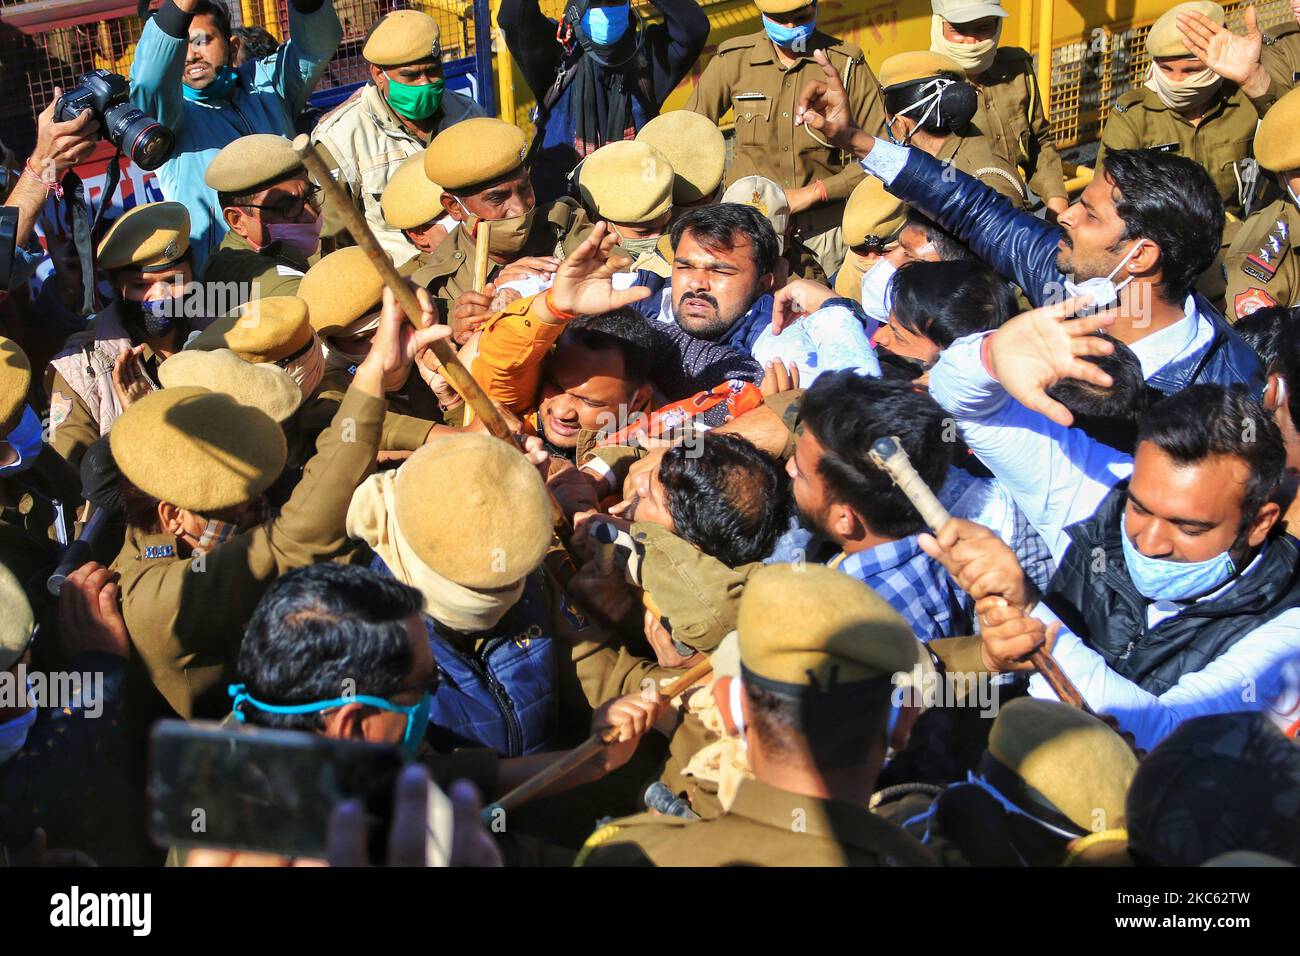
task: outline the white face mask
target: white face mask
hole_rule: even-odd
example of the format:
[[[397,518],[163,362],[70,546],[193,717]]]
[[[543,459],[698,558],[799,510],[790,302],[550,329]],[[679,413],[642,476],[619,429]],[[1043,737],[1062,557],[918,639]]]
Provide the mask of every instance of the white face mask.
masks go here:
[[[1157,94],[1158,98],[1168,107],[1176,111],[1189,111],[1202,106],[1208,102],[1221,85],[1222,78],[1207,67],[1177,82],[1171,80],[1166,76],[1157,63],[1152,62],[1145,86]]]
[[[0,725],[0,765],[4,764],[22,750],[26,742],[29,731],[36,718],[36,709],[32,708],[22,715]]]
[[[944,34],[944,19],[934,14],[932,18],[931,35],[931,52],[944,55],[957,62],[968,75],[980,75],[990,68],[997,54],[997,49],[1003,23],[999,20],[997,32],[993,37],[973,43],[963,43],[947,39]]]
[[[887,322],[892,306],[892,298],[889,294],[890,282],[897,271],[896,267],[887,258],[880,258],[863,274],[860,285],[860,303],[868,316],[883,324]]]
[[[1100,311],[1111,307],[1117,302],[1120,291],[1133,281],[1136,276],[1130,275],[1117,284],[1113,282],[1114,277],[1132,258],[1147,240],[1139,238],[1113,270],[1105,277],[1095,277],[1079,283],[1066,279],[1063,284],[1068,297],[1087,295],[1093,299],[1093,304],[1087,308],[1093,311]]]

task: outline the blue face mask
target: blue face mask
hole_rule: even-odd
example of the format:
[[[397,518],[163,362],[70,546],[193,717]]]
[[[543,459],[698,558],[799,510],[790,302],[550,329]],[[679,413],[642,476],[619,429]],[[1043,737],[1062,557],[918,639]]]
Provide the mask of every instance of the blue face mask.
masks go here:
[[[598,46],[608,46],[618,42],[626,32],[630,24],[630,3],[619,6],[604,7],[598,6],[590,7],[581,19],[582,27],[590,38],[592,43]]]
[[[791,27],[776,22],[763,15],[762,24],[768,36],[777,46],[797,52],[805,52],[807,42],[811,37],[815,29],[815,19],[806,23]]]
[[[268,713],[281,714],[303,714],[319,712],[351,703],[358,703],[384,710],[406,714],[408,723],[401,743],[402,752],[408,761],[413,759],[425,735],[429,720],[429,710],[433,694],[426,690],[418,702],[413,705],[405,707],[382,698],[366,695],[339,698],[299,705],[284,706],[267,704],[256,700],[249,695],[244,684],[236,684],[228,686],[228,692],[232,698],[232,711],[239,722],[245,722],[242,706],[246,704]]]
[[[1236,571],[1229,552],[1225,552],[1202,562],[1179,562],[1151,558],[1142,554],[1132,543],[1126,528],[1126,515],[1121,516],[1121,539],[1124,557],[1130,577],[1139,592],[1151,600],[1183,601],[1211,592],[1228,580]]]
[[[3,441],[9,445],[17,454],[17,460],[0,468],[0,477],[7,477],[26,471],[34,465],[41,452],[43,444],[43,430],[41,420],[31,406],[27,405],[18,424]]]
[[[228,65],[220,67],[214,80],[204,88],[198,90],[182,83],[182,91],[185,99],[198,102],[209,103],[228,100],[238,77],[237,71]]]

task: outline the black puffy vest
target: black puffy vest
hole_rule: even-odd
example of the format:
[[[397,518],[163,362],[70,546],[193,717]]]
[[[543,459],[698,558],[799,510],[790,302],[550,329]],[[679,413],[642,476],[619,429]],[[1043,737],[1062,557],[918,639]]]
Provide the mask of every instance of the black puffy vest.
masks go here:
[[[1126,501],[1127,482],[1122,482],[1103,501],[1092,516],[1066,528],[1072,542],[1049,586],[1046,603],[1080,639],[1103,656],[1112,670],[1157,696],[1176,684],[1183,675],[1199,671],[1256,628],[1292,607],[1300,606],[1300,552],[1292,539],[1282,534],[1271,539],[1258,564],[1219,597],[1186,605],[1184,610],[1149,629],[1146,610],[1151,602],[1139,593],[1129,577],[1122,550],[1120,520]]]

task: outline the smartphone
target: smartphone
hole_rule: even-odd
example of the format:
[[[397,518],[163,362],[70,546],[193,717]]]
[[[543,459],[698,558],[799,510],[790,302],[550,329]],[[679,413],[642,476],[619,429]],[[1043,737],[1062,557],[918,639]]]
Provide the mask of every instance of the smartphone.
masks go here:
[[[157,723],[151,732],[148,794],[151,838],[161,847],[211,847],[272,853],[292,857],[326,858],[329,818],[338,803],[358,799],[366,810],[371,863],[384,863],[396,782],[405,762],[397,747],[329,738],[308,732],[266,729],[199,721],[168,720]],[[450,848],[451,813],[449,800],[432,785],[425,854],[431,865],[445,864]]]

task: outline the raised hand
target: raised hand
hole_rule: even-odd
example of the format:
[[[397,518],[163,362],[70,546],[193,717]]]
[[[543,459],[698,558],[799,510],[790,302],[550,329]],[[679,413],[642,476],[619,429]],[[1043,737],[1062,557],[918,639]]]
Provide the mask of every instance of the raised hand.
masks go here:
[[[605,223],[600,221],[589,235],[557,268],[554,281],[547,298],[549,306],[568,314],[578,316],[598,315],[613,311],[648,297],[651,289],[644,287],[637,287],[621,290],[614,289],[612,279],[615,274],[626,269],[631,261],[625,257],[611,257],[610,252],[617,243],[617,237],[609,232]]]
[[[802,91],[796,106],[795,124],[807,126],[836,147],[854,152],[857,156],[862,157],[870,150],[875,138],[857,127],[851,113],[848,96],[838,73],[831,65],[824,51],[819,49],[814,52],[814,58],[821,68],[825,79],[809,81]]]
[[[1177,18],[1179,30],[1183,35],[1189,51],[1204,62],[1209,69],[1242,87],[1250,95],[1260,95],[1268,89],[1268,76],[1260,64],[1263,38],[1253,4],[1245,9],[1246,35],[1239,36],[1198,12],[1183,13]]]
[[[771,329],[774,335],[778,335],[797,320],[815,312],[828,300],[836,296],[835,292],[826,286],[811,280],[796,279],[789,282],[774,294]]]
[[[1026,610],[1036,598],[1032,584],[1028,582],[1013,551],[989,529],[977,523],[952,517],[936,535],[925,533],[918,535],[918,542],[925,553],[940,563],[962,589],[968,592],[977,602],[990,595],[1001,596],[1012,605]]]
[[[115,360],[111,375],[114,392],[123,409],[151,393],[155,388],[142,367],[144,345],[139,345],[132,348],[123,347]]]
[[[1092,334],[1114,323],[1114,314],[1103,313],[1076,319],[1067,319],[1091,301],[1081,296],[1019,314],[985,339],[985,365],[1010,395],[1026,407],[1039,412],[1054,422],[1067,427],[1073,423],[1072,415],[1065,406],[1048,396],[1047,389],[1061,379],[1073,378],[1105,388],[1113,384],[1111,377],[1094,364],[1083,360],[1085,356],[1099,356],[1113,353],[1113,344]]]

